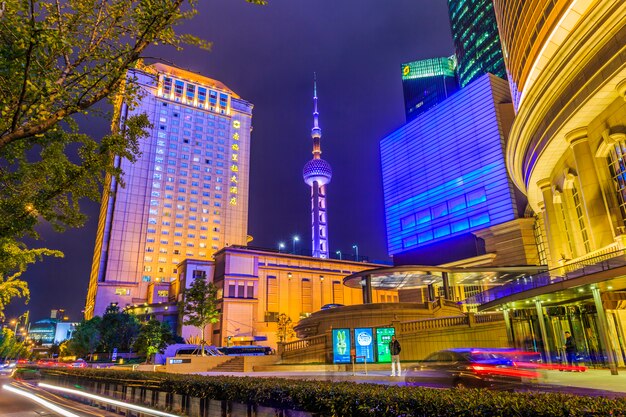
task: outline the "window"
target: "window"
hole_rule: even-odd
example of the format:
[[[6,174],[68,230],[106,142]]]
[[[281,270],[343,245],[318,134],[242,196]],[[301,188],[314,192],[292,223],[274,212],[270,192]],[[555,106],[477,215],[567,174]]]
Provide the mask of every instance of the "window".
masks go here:
[[[448,203],[449,210],[451,213],[462,210],[466,208],[466,202],[465,197],[463,194],[462,196],[456,197],[450,200]]]
[[[416,246],[418,242],[417,241],[417,236],[413,236],[403,239],[403,247],[404,249],[409,248],[413,246]]]
[[[446,203],[445,202],[437,205],[432,208],[432,218],[435,219],[442,217],[448,214],[448,208]]]
[[[115,295],[127,296],[130,295],[130,289],[126,288],[116,288],[115,291]]]
[[[480,189],[472,191],[466,194],[467,206],[469,207],[482,203],[486,201],[486,195],[485,190],[484,188],[480,188]]]
[[[404,230],[410,229],[415,227],[416,223],[415,215],[411,213],[411,215],[405,217],[401,219],[401,229]]]
[[[417,220],[417,224],[420,225],[430,222],[431,218],[431,214],[429,209],[424,209],[426,210],[419,211],[416,215]]]

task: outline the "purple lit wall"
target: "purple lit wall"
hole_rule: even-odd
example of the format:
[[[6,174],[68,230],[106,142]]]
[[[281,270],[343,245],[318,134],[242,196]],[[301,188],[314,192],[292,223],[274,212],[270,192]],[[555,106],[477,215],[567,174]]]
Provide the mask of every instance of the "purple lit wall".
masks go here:
[[[391,256],[494,225],[512,220],[518,216],[513,186],[510,182],[506,171],[503,149],[512,118],[513,111],[507,82],[489,74],[476,80],[454,95],[381,140],[380,144],[388,249]]]

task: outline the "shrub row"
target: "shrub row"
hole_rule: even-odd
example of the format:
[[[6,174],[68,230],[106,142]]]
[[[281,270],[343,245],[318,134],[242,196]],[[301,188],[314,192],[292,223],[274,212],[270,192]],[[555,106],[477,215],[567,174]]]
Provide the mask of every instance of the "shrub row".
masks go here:
[[[120,384],[141,385],[147,388],[195,397],[259,405],[281,409],[291,409],[311,412],[324,416],[342,417],[357,416],[422,416],[463,417],[493,416],[508,417],[559,417],[626,416],[626,399],[609,399],[601,397],[587,397],[555,393],[537,393],[527,392],[513,393],[474,389],[447,389],[439,390],[419,387],[389,386],[374,384],[360,384],[349,382],[305,381],[274,378],[206,376],[91,369],[41,369],[42,374],[67,378],[77,382],[87,380]]]

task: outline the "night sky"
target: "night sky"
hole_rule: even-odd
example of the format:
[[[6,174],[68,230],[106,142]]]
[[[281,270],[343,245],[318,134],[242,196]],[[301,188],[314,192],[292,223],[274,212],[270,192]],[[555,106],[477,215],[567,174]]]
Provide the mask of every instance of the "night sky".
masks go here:
[[[152,48],[146,55],[163,59],[184,68],[221,81],[243,98],[254,104],[250,179],[249,232],[254,238],[252,245],[273,248],[282,240],[291,248],[291,237],[297,233],[301,238],[299,249],[310,251],[310,190],[302,180],[302,166],[311,157],[312,97],[313,71],[317,73],[323,157],[333,166],[333,178],[328,188],[329,236],[331,252],[352,253],[352,244],[359,244],[359,254],[369,256],[370,260],[387,260],[378,140],[405,123],[401,82],[401,64],[412,60],[451,55],[453,50],[445,0],[342,0],[270,0],[270,5],[263,7],[251,5],[242,0],[200,1],[199,15],[179,28],[214,42],[211,53],[189,48],[179,53],[169,48]],[[90,218],[85,227],[57,234],[44,225],[40,228],[43,239],[33,244],[65,251],[65,259],[50,259],[30,267],[24,276],[30,284],[32,296],[29,307],[18,301],[9,306],[6,317],[12,317],[30,307],[33,321],[47,316],[51,308],[66,308],[72,320],[79,320],[85,300],[94,246],[99,203],[84,202],[83,207]],[[108,122],[104,120],[89,120],[84,130],[98,137],[106,133]]]

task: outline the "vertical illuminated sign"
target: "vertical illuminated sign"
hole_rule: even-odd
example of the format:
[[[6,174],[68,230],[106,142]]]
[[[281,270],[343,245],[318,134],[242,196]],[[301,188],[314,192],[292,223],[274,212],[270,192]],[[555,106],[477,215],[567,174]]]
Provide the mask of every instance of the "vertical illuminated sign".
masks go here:
[[[355,338],[356,360],[357,364],[366,361],[371,364],[374,360],[374,344],[373,333],[372,328],[357,328],[354,330]]]
[[[391,356],[389,348],[389,344],[393,335],[395,334],[395,329],[391,327],[387,328],[376,328],[377,350],[377,362],[382,363],[391,363]]]
[[[238,189],[238,173],[239,153],[240,147],[238,142],[240,138],[239,132],[236,130],[240,129],[241,125],[240,120],[233,120],[233,127],[236,131],[233,133],[232,138],[236,142],[231,145],[231,158],[229,194],[229,204],[234,206],[237,205]]]
[[[333,363],[350,363],[350,329],[333,329],[332,332],[333,358]]]

